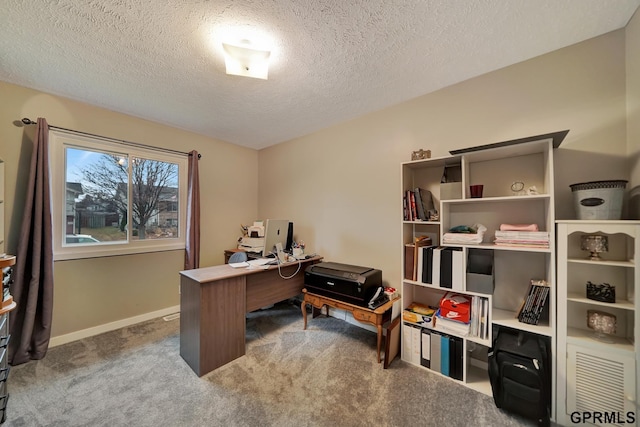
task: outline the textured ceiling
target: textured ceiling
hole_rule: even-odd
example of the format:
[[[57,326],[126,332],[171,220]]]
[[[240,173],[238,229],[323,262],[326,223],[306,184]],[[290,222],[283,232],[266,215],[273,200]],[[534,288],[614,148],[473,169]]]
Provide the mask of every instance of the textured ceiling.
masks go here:
[[[217,0],[0,0],[0,80],[52,93],[237,144],[258,149],[313,132],[420,95],[624,27],[640,4],[638,0]],[[221,46],[222,41],[236,42],[242,39],[273,43],[268,81],[226,75]]]

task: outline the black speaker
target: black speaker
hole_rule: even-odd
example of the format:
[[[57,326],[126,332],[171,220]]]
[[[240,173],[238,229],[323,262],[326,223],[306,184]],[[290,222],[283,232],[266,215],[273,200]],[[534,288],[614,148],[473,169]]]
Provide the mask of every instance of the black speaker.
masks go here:
[[[289,222],[288,229],[286,244],[285,251],[291,253],[292,249],[293,241],[293,222]]]

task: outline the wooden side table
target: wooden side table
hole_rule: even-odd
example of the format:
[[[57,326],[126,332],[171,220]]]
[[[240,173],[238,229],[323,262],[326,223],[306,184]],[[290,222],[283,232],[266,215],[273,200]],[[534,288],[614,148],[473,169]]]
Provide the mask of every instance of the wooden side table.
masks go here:
[[[399,299],[398,297],[373,310],[360,306],[348,303],[328,297],[308,292],[305,288],[302,291],[304,295],[301,309],[304,321],[304,328],[306,331],[307,325],[307,316],[306,305],[309,304],[315,308],[320,309],[324,306],[345,310],[352,313],[354,319],[362,323],[373,325],[377,328],[377,359],[379,364],[381,361],[380,352],[381,354],[382,331],[384,323],[391,319],[391,309],[395,301]]]

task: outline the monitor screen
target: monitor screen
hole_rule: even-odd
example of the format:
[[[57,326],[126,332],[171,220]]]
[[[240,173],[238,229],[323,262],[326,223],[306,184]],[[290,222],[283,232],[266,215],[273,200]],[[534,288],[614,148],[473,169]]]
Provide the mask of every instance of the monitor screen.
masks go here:
[[[267,256],[270,254],[276,254],[276,249],[275,247],[277,243],[281,244],[283,249],[286,249],[288,244],[290,246],[291,237],[289,237],[290,221],[288,220],[277,220],[267,219],[265,225],[265,233],[264,248],[262,256]]]

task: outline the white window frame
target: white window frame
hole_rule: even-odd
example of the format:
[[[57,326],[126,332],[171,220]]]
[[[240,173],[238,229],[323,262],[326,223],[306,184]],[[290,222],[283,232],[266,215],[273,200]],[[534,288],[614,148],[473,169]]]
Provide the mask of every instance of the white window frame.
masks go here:
[[[174,154],[160,149],[146,148],[114,142],[109,139],[78,134],[61,130],[49,130],[49,148],[51,179],[54,260],[64,260],[112,256],[185,249],[186,241],[187,181],[188,158],[186,154]],[[132,157],[139,157],[153,160],[164,161],[178,164],[179,200],[179,212],[178,237],[169,239],[157,239],[129,240],[125,242],[104,243],[99,245],[91,244],[63,245],[63,238],[66,225],[66,176],[65,151],[66,147],[106,152],[125,153]],[[129,216],[133,210],[129,209]]]

